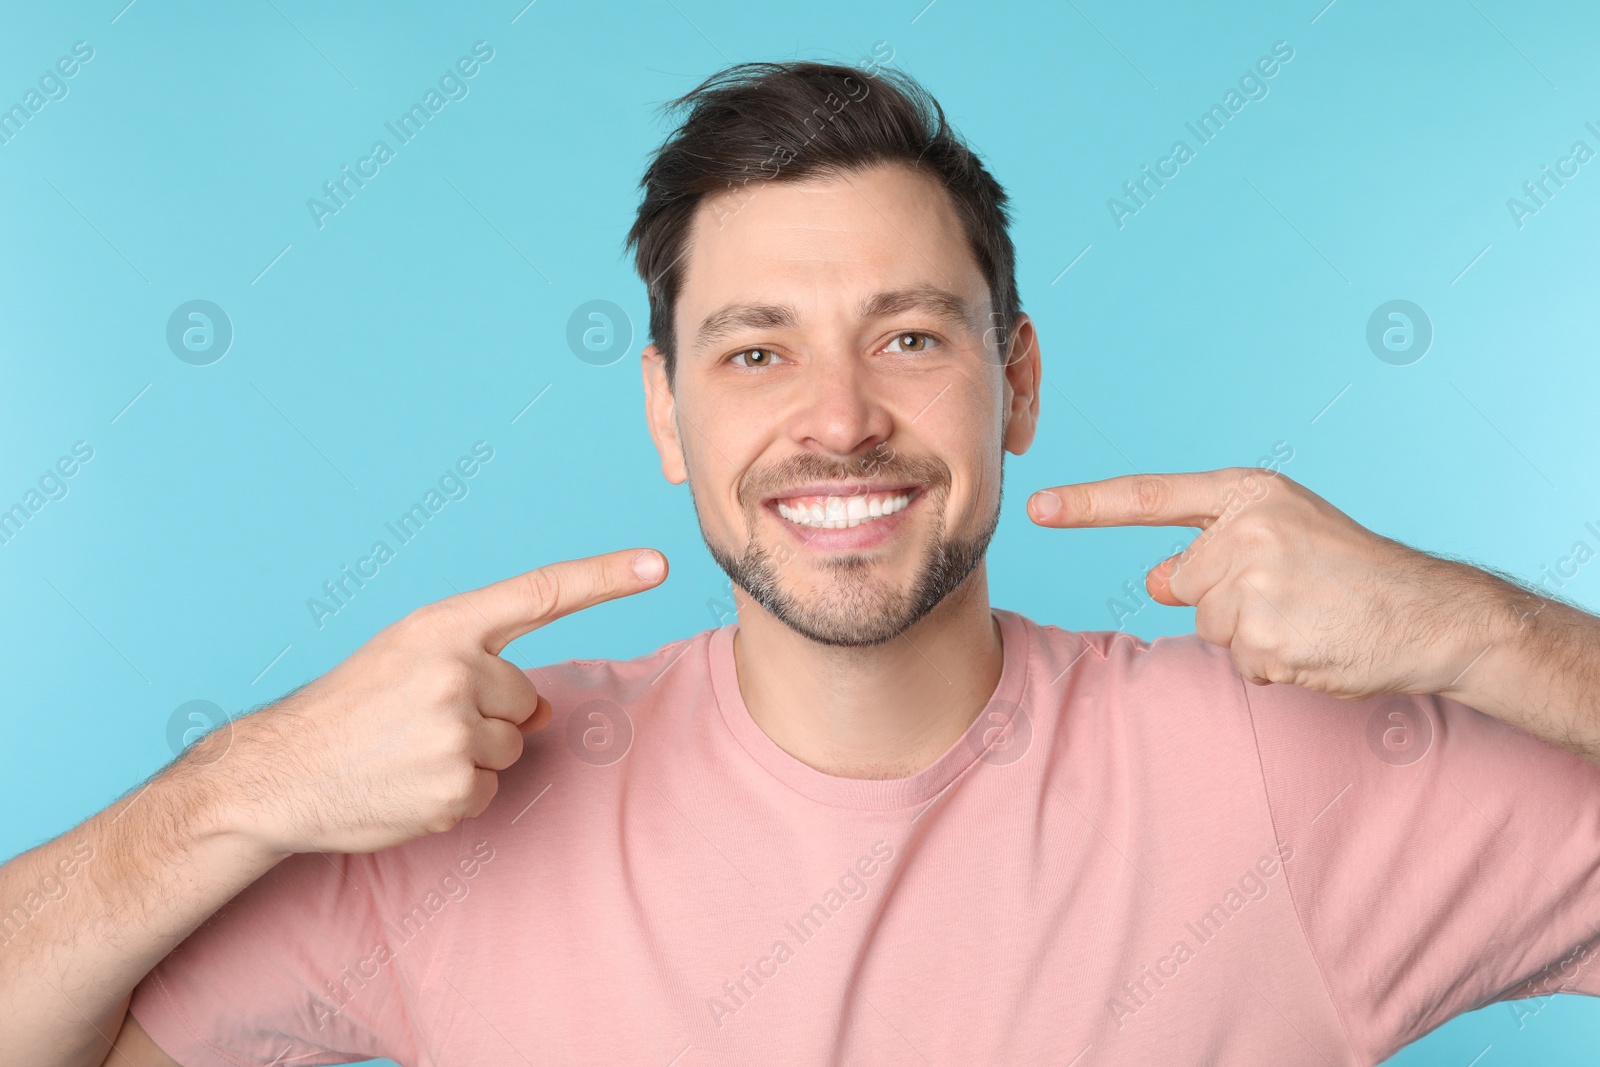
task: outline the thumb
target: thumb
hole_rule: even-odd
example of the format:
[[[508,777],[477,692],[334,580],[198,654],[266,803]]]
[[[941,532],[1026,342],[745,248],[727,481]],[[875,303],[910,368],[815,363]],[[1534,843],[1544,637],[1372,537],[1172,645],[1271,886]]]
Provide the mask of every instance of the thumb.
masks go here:
[[[1179,556],[1175,555],[1164,560],[1147,574],[1146,587],[1153,600],[1164,605],[1178,607],[1188,606],[1173,593],[1170,583],[1170,579],[1178,564]]]
[[[529,718],[518,724],[518,729],[524,733],[533,733],[543,729],[550,724],[553,718],[553,707],[548,699],[541,693],[538,697],[536,710]]]

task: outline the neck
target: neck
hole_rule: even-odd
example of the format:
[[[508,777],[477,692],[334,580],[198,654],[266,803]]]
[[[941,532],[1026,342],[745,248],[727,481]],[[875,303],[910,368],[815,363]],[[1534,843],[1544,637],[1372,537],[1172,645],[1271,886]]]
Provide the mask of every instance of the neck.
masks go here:
[[[776,744],[798,760],[824,773],[851,778],[887,779],[911,776],[934,762],[962,736],[995,691],[1004,660],[999,628],[989,611],[985,564],[980,564],[964,583],[904,634],[875,647],[841,648],[819,644],[794,632],[739,591],[739,625],[733,645],[740,692],[753,720]]]

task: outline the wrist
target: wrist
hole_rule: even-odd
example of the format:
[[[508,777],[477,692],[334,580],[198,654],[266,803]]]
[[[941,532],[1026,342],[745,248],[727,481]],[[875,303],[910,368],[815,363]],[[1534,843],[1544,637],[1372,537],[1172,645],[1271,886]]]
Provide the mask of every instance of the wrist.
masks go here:
[[[1573,606],[1485,574],[1482,581],[1493,590],[1492,598],[1483,602],[1478,613],[1483,621],[1482,641],[1473,661],[1439,693],[1596,763],[1600,763],[1600,685],[1600,619]]]
[[[252,866],[264,870],[294,853],[265,832],[268,823],[263,814],[273,804],[265,778],[253,770],[261,755],[254,728],[258,716],[248,716],[232,722],[197,742],[156,783],[182,835],[197,845],[229,852]]]
[[[1523,690],[1529,651],[1536,644],[1548,611],[1558,605],[1543,597],[1486,572],[1455,563],[1467,576],[1451,606],[1458,626],[1453,668],[1437,692],[1485,713],[1505,718],[1517,693]]]
[[[1453,561],[1440,561],[1449,571],[1443,586],[1444,595],[1440,610],[1445,613],[1448,638],[1442,643],[1447,650],[1430,692],[1447,696],[1476,707],[1475,701],[1486,701],[1486,686],[1516,654],[1516,650],[1546,601],[1481,570]]]

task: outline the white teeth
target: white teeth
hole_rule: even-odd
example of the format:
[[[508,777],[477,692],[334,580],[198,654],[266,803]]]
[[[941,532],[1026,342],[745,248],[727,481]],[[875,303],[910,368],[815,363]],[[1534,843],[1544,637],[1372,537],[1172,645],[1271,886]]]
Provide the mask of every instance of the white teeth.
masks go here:
[[[833,529],[851,528],[895,513],[907,506],[911,498],[910,492],[886,498],[881,494],[858,495],[847,497],[828,496],[823,503],[793,506],[781,502],[776,505],[780,517],[796,524],[812,528]]]

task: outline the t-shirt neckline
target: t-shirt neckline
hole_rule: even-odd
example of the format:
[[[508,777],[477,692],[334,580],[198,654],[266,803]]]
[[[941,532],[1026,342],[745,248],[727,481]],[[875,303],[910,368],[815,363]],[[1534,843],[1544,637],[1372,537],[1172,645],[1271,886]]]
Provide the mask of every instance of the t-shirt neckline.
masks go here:
[[[934,762],[912,776],[895,779],[854,779],[830,775],[809,766],[782,749],[753,721],[739,689],[733,651],[736,622],[711,631],[708,654],[713,691],[724,723],[748,754],[772,776],[795,791],[819,803],[846,808],[883,811],[917,806],[938,795],[981,756],[986,748],[985,733],[1002,715],[1007,722],[1022,704],[1030,652],[1030,636],[1023,618],[1013,611],[991,608],[991,613],[1000,625],[1003,657],[1001,676],[991,697],[964,734]]]

